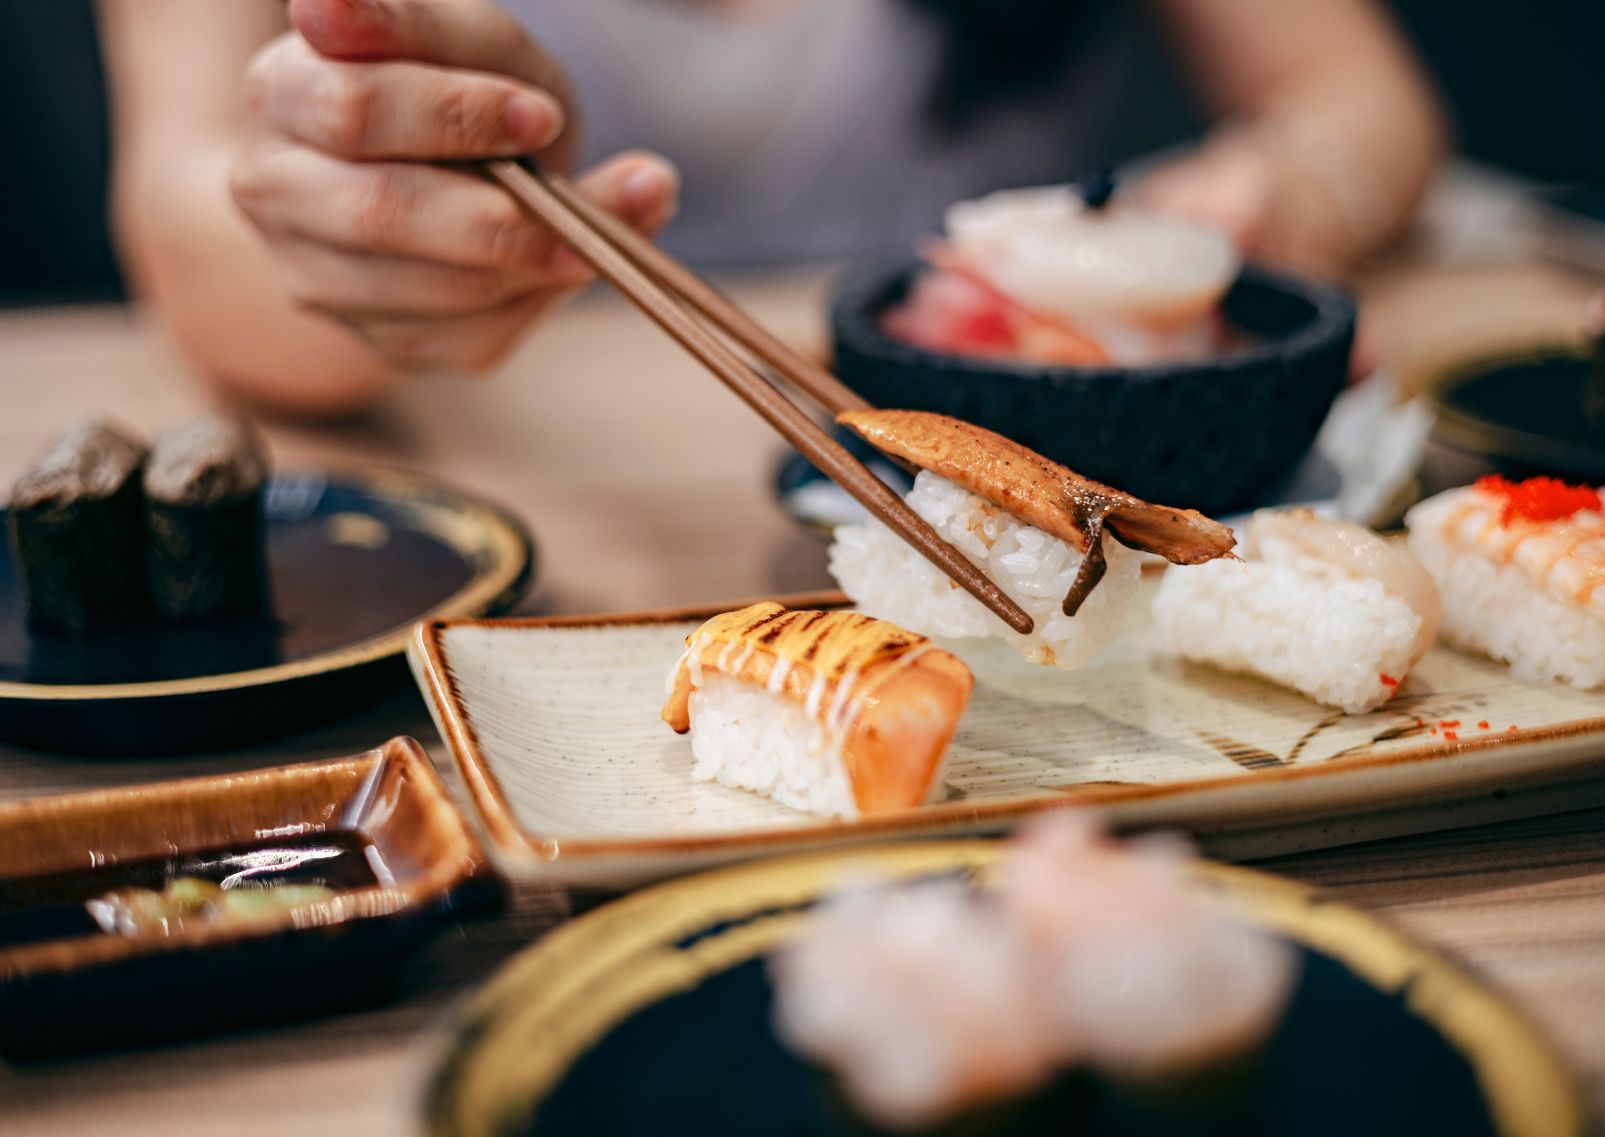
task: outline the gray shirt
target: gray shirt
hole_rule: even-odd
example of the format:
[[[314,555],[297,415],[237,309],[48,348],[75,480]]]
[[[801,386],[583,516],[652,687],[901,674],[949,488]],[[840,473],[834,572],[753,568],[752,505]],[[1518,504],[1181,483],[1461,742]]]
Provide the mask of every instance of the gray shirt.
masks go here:
[[[1085,172],[1115,93],[1121,53],[1103,43],[1081,53],[1082,62],[1048,88],[987,113],[960,131],[939,126],[929,110],[945,34],[936,22],[904,0],[781,0],[732,6],[677,0],[501,0],[564,65],[579,91],[586,163],[630,147],[658,150],[678,164],[684,178],[682,211],[663,238],[668,249],[695,263],[740,264],[873,257],[907,253],[918,235],[938,231],[946,204],[1000,187],[1066,180]]]

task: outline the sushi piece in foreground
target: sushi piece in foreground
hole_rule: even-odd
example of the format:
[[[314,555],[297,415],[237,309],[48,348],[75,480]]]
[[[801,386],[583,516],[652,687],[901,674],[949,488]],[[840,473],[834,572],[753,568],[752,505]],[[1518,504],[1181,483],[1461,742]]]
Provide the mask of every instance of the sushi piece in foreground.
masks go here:
[[[1551,478],[1534,478],[1518,483],[1490,476],[1469,487],[1446,491],[1415,506],[1406,516],[1410,549],[1436,580],[1444,605],[1443,634],[1450,643],[1506,661],[1516,675],[1532,680],[1558,679],[1585,690],[1605,685],[1605,501],[1599,488],[1568,485]]]
[[[712,618],[688,638],[686,650],[670,675],[662,718],[678,733],[690,732],[695,778],[760,792],[794,809],[845,819],[920,805],[938,788],[948,745],[974,684],[966,665],[922,637],[859,613],[789,610],[768,601]]]
[[[221,417],[206,417],[169,429],[157,439],[144,478],[148,535],[147,562],[152,603],[159,615],[170,620],[199,620],[213,617],[254,615],[266,607],[268,592],[262,497],[268,468],[255,436],[245,422]]]
[[[1307,510],[1260,511],[1246,527],[1243,560],[1217,562],[1184,572],[1166,572],[1154,599],[1152,643],[1155,652],[1257,675],[1352,714],[1370,711],[1391,697],[1434,640],[1440,619],[1439,599],[1430,575],[1408,554],[1359,525],[1317,517]]]
[[[1063,1072],[1085,1068],[1138,1087],[1141,1094],[1173,1092],[1191,1079],[1208,1087],[1219,1075],[1251,1062],[1285,1012],[1298,972],[1298,957],[1290,945],[1234,917],[1190,882],[1187,846],[1161,836],[1114,842],[1085,816],[1064,812],[1032,821],[1010,840],[991,887],[978,890],[950,879],[842,891],[770,960],[777,1035],[792,1051],[834,1072],[846,1097],[871,1123],[909,1131],[952,1122],[951,1132],[992,1132],[988,1110],[1030,1103],[1031,1095]],[[1065,1131],[1045,1125],[1006,1132]]]
[[[40,628],[74,633],[136,621],[145,611],[144,543],[141,481],[148,448],[104,420],[90,419],[64,432],[16,483],[11,496],[10,527],[21,568],[30,623]]]
[[[1228,555],[1235,541],[1230,529],[1194,511],[1154,505],[1081,476],[1008,439],[974,425],[933,413],[889,410],[845,412],[837,419],[881,450],[922,467],[907,503],[1029,613],[1037,625],[1027,637],[1018,635],[877,521],[838,528],[830,552],[830,570],[843,589],[866,611],[929,635],[960,638],[997,636],[1019,648],[1032,662],[1072,669],[1090,660],[1114,635],[1140,581],[1141,551],[1153,552],[1177,564],[1197,564]]]

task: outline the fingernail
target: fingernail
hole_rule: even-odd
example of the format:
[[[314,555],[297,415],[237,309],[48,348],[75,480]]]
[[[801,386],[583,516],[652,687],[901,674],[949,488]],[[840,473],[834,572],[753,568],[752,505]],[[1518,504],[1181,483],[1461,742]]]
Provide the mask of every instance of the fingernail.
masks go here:
[[[633,217],[640,218],[659,212],[667,204],[673,204],[677,196],[679,177],[676,168],[664,160],[655,157],[642,160],[640,165],[626,180],[623,187],[624,204]]]
[[[555,140],[562,130],[562,111],[554,99],[536,92],[518,92],[508,99],[504,115],[506,129],[511,140],[532,150],[543,148]]]

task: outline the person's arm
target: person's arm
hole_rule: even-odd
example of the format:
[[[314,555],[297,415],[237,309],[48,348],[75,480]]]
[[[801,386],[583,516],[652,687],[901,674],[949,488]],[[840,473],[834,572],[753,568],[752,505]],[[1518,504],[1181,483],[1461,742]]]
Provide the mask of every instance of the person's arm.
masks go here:
[[[267,0],[99,0],[116,114],[116,225],[130,276],[201,370],[222,389],[258,405],[293,414],[330,415],[365,407],[409,364],[481,371],[498,361],[540,314],[589,275],[545,231],[529,223],[502,191],[443,162],[474,156],[538,152],[563,165],[574,145],[562,74],[516,24],[485,0],[292,0],[287,13]],[[650,155],[613,158],[579,179],[582,190],[644,231],[653,232],[672,214],[677,189],[672,168]]]
[[[126,274],[205,376],[225,390],[253,402],[298,413],[336,414],[364,405],[389,384],[393,370],[347,328],[296,307],[283,288],[267,247],[248,226],[229,194],[229,172],[239,148],[243,124],[241,80],[253,54],[287,26],[275,4],[206,0],[100,0],[101,34],[108,64],[114,122],[114,226]]]
[[[1388,16],[1370,0],[1148,0],[1205,107],[1223,121],[1198,150],[1156,171],[1138,188],[1156,205],[1223,224],[1249,255],[1326,274],[1342,274],[1394,236],[1410,216],[1447,145],[1447,126],[1433,91]]]

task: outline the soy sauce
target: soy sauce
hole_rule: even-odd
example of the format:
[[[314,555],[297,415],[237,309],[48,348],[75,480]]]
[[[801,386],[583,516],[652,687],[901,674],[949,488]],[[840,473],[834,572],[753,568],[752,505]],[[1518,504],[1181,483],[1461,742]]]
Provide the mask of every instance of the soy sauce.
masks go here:
[[[340,831],[268,839],[241,847],[98,865],[63,872],[0,879],[0,949],[54,940],[106,934],[85,908],[85,902],[120,888],[141,888],[159,891],[178,878],[194,878],[214,882],[226,890],[295,884],[323,886],[335,891],[349,891],[389,884],[391,876],[376,847],[355,832]]]

